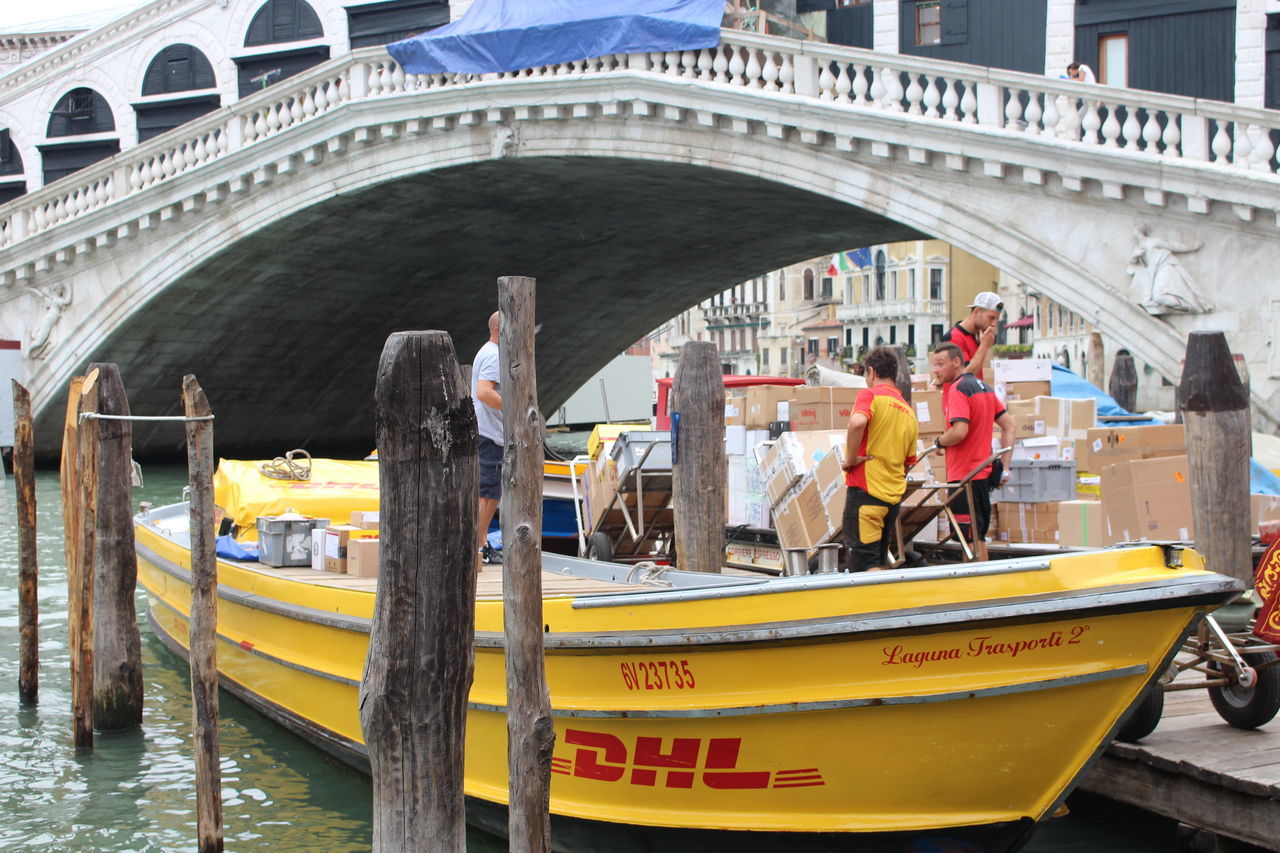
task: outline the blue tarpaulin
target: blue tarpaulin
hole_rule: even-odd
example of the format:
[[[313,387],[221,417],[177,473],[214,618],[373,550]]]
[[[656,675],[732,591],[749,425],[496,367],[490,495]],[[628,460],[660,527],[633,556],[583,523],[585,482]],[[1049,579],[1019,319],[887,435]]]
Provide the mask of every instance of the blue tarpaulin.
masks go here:
[[[1109,415],[1126,415],[1133,414],[1119,405],[1109,394],[1068,369],[1055,363],[1051,377],[1051,394],[1055,397],[1078,399],[1094,398],[1097,402],[1097,412],[1098,416]],[[1124,422],[1124,426],[1150,425],[1161,422],[1153,419]]]
[[[1250,458],[1250,494],[1280,495],[1280,479],[1256,459]]]
[[[235,540],[231,533],[216,537],[215,544],[216,556],[241,561],[257,561],[259,556],[257,542],[242,543]]]
[[[724,8],[723,0],[476,0],[461,19],[386,47],[407,73],[417,74],[505,72],[614,54],[695,50],[718,45]]]

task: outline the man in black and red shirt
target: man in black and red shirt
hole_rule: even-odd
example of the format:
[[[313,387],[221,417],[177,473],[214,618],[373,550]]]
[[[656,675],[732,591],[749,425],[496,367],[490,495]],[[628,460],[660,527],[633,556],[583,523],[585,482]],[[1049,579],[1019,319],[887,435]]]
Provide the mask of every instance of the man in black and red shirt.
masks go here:
[[[992,455],[993,428],[1000,426],[1000,448],[1011,448],[1013,443],[1013,423],[1004,406],[991,388],[976,376],[966,371],[963,354],[955,344],[943,343],[937,346],[931,356],[933,373],[943,390],[944,416],[947,428],[934,444],[945,449],[947,482],[954,483],[961,481]],[[990,492],[999,485],[1003,474],[1001,461],[997,460],[976,473],[971,480],[972,504],[963,488],[952,491],[951,507],[962,527],[965,538],[974,542],[976,559],[987,560],[988,554],[985,539],[990,524]]]
[[[961,320],[944,335],[940,342],[951,342],[961,350],[965,370],[983,380],[987,378],[984,372],[991,348],[994,344],[1000,315],[1004,307],[999,296],[993,292],[984,291],[977,294],[970,306],[970,314]]]

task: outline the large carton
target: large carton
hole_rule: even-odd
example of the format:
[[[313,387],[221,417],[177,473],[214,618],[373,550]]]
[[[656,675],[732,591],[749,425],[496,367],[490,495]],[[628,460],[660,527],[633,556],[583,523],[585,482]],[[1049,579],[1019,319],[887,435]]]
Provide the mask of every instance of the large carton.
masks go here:
[[[351,540],[374,538],[378,535],[377,531],[354,527],[350,525],[334,525],[325,529],[324,569],[329,572],[342,573],[348,573],[349,547]]]
[[[586,489],[585,504],[586,516],[593,531],[601,523],[609,507],[613,502],[618,489],[617,468],[613,460],[606,455],[587,463],[583,476]]]
[[[794,387],[779,385],[760,385],[746,388],[745,423],[748,429],[768,429],[770,423],[779,420],[777,413],[777,404],[791,399]]]
[[[1031,438],[1024,438],[1016,441],[1010,457],[1006,457],[1006,461],[1035,460],[1051,461],[1064,459],[1062,444],[1063,440],[1055,436],[1043,436]]]
[[[792,431],[830,430],[847,428],[847,423],[858,393],[863,389],[847,387],[820,386],[806,387],[798,386],[792,389],[793,395],[788,403]]]
[[[725,401],[725,425],[746,426],[746,395],[740,391],[726,392]]]
[[[1183,455],[1133,460],[1105,466],[1101,474],[1101,494],[1109,538],[1116,542],[1135,540],[1170,540],[1189,541],[1194,538],[1190,491],[1190,473],[1187,457]]]
[[[366,539],[352,539],[348,544],[348,551],[347,574],[353,577],[377,577],[379,568],[380,550],[380,541],[377,537]]]
[[[1002,384],[1026,382],[1051,382],[1053,363],[1051,359],[1040,358],[1038,359],[992,359],[991,365],[994,382]]]
[[[1059,544],[1072,547],[1096,548],[1111,544],[1106,528],[1105,518],[1101,502],[1094,500],[1073,500],[1060,502],[1058,506],[1058,514]]]
[[[1266,523],[1280,521],[1280,496],[1257,494],[1251,494],[1250,498],[1251,506],[1251,518],[1252,522],[1251,531],[1257,533],[1260,525]]]
[[[1081,470],[1097,474],[1108,465],[1138,459],[1147,459],[1186,454],[1185,426],[1178,424],[1091,429],[1086,432]]]
[[[1047,381],[1041,382],[1019,382],[997,383],[994,387],[994,391],[1003,402],[1033,400],[1038,396],[1048,396],[1051,392],[1051,384]]]
[[[378,529],[380,519],[380,515],[379,511],[352,511],[349,525],[365,529]]]
[[[843,430],[787,432],[782,434],[765,457],[764,464],[766,491],[775,506],[790,488],[811,470],[819,461],[836,447],[843,446],[847,432]]]
[[[1096,399],[1080,399],[1058,398],[1048,396],[1039,396],[1034,399],[1036,414],[1042,418],[1045,424],[1046,435],[1053,435],[1065,438],[1085,438],[1088,430],[1096,427]]]
[[[942,391],[913,391],[911,404],[915,409],[919,425],[917,433],[921,436],[934,436],[939,435],[946,430],[946,426],[942,402]]]
[[[1001,542],[1057,543],[1059,536],[1059,504],[1055,502],[1037,503],[1015,502],[1000,502],[995,505],[993,516],[993,538]]]
[[[1037,414],[1020,414],[1011,417],[1014,441],[1042,437],[1046,434],[1046,426],[1044,420]]]

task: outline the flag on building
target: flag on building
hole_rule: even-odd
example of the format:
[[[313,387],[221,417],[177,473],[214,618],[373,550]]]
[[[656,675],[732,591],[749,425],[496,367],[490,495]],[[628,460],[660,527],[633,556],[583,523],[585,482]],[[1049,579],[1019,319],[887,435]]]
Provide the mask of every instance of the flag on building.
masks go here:
[[[854,271],[871,265],[870,249],[865,248],[844,252],[837,252],[832,256],[825,275],[831,276]]]

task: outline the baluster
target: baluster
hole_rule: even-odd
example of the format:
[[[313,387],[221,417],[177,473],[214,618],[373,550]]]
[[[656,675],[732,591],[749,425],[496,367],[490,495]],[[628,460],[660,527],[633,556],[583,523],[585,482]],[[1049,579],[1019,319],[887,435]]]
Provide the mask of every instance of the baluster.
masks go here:
[[[867,96],[869,85],[866,76],[867,66],[857,65],[852,65],[852,83],[853,103],[860,106],[864,106],[868,103]]]
[[[925,107],[924,113],[927,117],[936,118],[940,115],[938,108],[941,101],[941,93],[938,86],[939,77],[935,75],[931,77],[926,76],[925,79],[927,84],[923,96],[923,103]]]
[[[48,220],[47,214],[43,205],[38,205],[32,212],[32,218],[36,226],[34,230],[43,230],[47,224]]]
[[[403,69],[398,62],[393,64],[393,70],[391,76],[391,87],[392,91],[400,92],[405,91],[406,75]]]
[[[658,73],[664,73],[664,54],[661,52],[651,52],[648,54],[650,60],[649,65],[649,69]]]
[[[129,178],[129,185],[132,191],[137,191],[143,186],[142,171],[142,165],[135,163],[130,167]]]
[[[1233,164],[1242,168],[1250,168],[1250,164],[1253,145],[1246,126],[1237,123],[1235,129],[1235,141],[1232,159]]]
[[[1107,117],[1102,126],[1103,147],[1118,147],[1118,142],[1121,132],[1121,126],[1117,117],[1118,105],[1112,104],[1106,105],[1107,111]]]
[[[261,109],[255,115],[255,120],[253,125],[254,131],[254,138],[259,139],[264,138],[268,133],[270,129],[267,120],[268,109]]]
[[[1180,156],[1180,133],[1179,122],[1174,115],[1166,114],[1166,121],[1163,134],[1162,133],[1163,151],[1164,156]]]
[[[762,82],[762,87],[765,91],[772,92],[777,90],[777,82],[779,70],[772,51],[765,52],[765,61],[760,73]]]
[[[727,45],[721,45],[716,47],[714,54],[713,67],[715,73],[714,78],[714,82],[721,83],[728,83],[730,79],[727,73],[729,66],[729,60],[725,52],[732,49]]]
[[[795,72],[793,56],[789,53],[783,53],[778,75],[780,91],[787,94],[793,94],[795,91],[794,86]]]
[[[1219,163],[1225,163],[1231,151],[1232,143],[1230,136],[1227,132],[1227,122],[1220,120],[1215,120],[1216,126],[1216,131],[1211,144],[1211,148],[1215,155],[1214,162]]]
[[[391,67],[395,63],[387,62],[380,65],[379,81],[381,85],[381,94],[390,94],[396,90],[394,74]]]
[[[1006,127],[1016,130],[1022,130],[1027,126],[1022,120],[1023,107],[1021,101],[1022,90],[1010,87],[1006,89],[1007,95],[1007,100],[1005,108]],[[1022,127],[1018,127],[1021,122]]]
[[[1255,125],[1251,125],[1249,129],[1250,135],[1256,140],[1251,161],[1251,168],[1257,171],[1270,173],[1270,162],[1276,147],[1272,142],[1267,128]]]
[[[739,48],[735,47],[732,50],[732,55],[729,64],[730,81],[732,85],[745,86],[747,81],[743,75],[746,65],[743,59]]]
[[[921,103],[924,91],[919,82],[919,76],[915,73],[908,74],[909,83],[906,89],[905,94],[908,103],[907,110],[908,114],[918,115],[922,114]]]
[[[869,72],[871,76],[871,83],[869,93],[871,104],[876,107],[882,109],[886,108],[885,100],[886,92],[886,87],[884,81],[884,74],[887,73],[887,69],[873,67],[869,65]]]
[[[1161,129],[1155,109],[1148,110],[1147,118],[1142,131],[1142,135],[1145,145],[1145,150],[1151,153],[1158,153],[1158,146],[1161,136]]]
[[[322,82],[315,88],[313,101],[315,110],[317,114],[327,111],[329,105],[329,101],[326,94],[327,83]]]
[[[108,199],[112,196],[113,182],[113,176],[109,175],[106,180],[98,182],[95,196],[95,200],[98,206],[105,204]]]
[[[1081,126],[1083,130],[1085,144],[1099,144],[1098,130],[1102,125],[1102,120],[1099,114],[1099,102],[1093,101],[1086,101],[1084,105],[1084,113],[1081,119]]]
[[[832,74],[829,62],[822,62],[818,80],[819,86],[819,100],[829,101],[834,99],[836,95],[835,90],[835,76]]]
[[[171,177],[179,171],[179,167],[181,155],[177,148],[167,152],[164,160],[165,166],[164,172],[166,178]]]
[[[688,50],[681,53],[682,76],[686,78],[697,78],[697,61],[698,57],[692,50]]]
[[[902,102],[904,95],[904,91],[900,74],[892,69],[884,69],[887,106],[891,112],[902,112],[903,108]]]
[[[680,70],[679,66],[680,60],[680,52],[667,52],[665,55],[666,68],[665,73],[670,76],[679,76]]]
[[[849,78],[847,64],[840,61],[837,65],[838,72],[835,78],[834,85],[835,100],[841,103],[850,103],[849,93],[852,87],[852,82]]]
[[[198,161],[196,156],[195,147],[193,143],[187,143],[182,146],[182,160],[184,169],[190,168],[195,165]]]
[[[154,158],[148,158],[142,165],[140,172],[141,187],[145,187],[150,186],[153,182],[153,167],[152,165]]]
[[[1024,112],[1024,117],[1027,127],[1027,133],[1031,135],[1038,135],[1041,131],[1041,120],[1043,113],[1039,99],[1039,94],[1031,90],[1027,90],[1028,102]]]
[[[1137,108],[1127,105],[1124,108],[1126,112],[1126,118],[1123,124],[1124,149],[1129,150],[1139,150],[1139,139],[1141,132],[1141,127],[1137,118]]]
[[[759,60],[759,50],[752,48],[748,50],[748,59],[745,71],[746,77],[746,84],[751,88],[760,89],[762,84],[761,79],[762,66]]]
[[[66,206],[63,198],[59,198],[55,203],[53,210],[53,222],[62,222],[66,217]]]
[[[960,109],[963,113],[963,123],[977,123],[976,83],[966,80],[962,81],[956,80],[957,85],[963,81],[964,91],[960,101]]]
[[[75,190],[69,198],[68,208],[69,212],[69,217],[73,217],[82,213],[85,207],[84,193],[80,190]]]
[[[697,63],[698,77],[705,81],[713,79],[712,73],[714,69],[715,60],[711,50],[703,48],[699,51]]]
[[[1058,106],[1060,96],[1056,96],[1046,92],[1044,96],[1043,128],[1042,135],[1048,137],[1056,136],[1059,130],[1059,124],[1062,118]]]
[[[291,99],[290,98],[289,114],[291,118],[291,124],[297,124],[302,122],[306,116],[300,99],[304,96],[300,93]]]
[[[377,97],[380,93],[382,86],[380,67],[376,64],[366,64],[362,63],[357,67],[357,71],[365,76],[366,85],[365,90],[369,98]]]
[[[945,120],[952,121],[958,120],[957,108],[959,104],[959,97],[957,91],[958,80],[952,79],[945,79],[935,76],[935,80],[942,89],[941,100],[942,116]]]
[[[317,106],[314,94],[318,87],[314,88],[308,87],[303,94],[302,99],[301,106],[303,117],[308,119],[316,115],[319,110]]]

